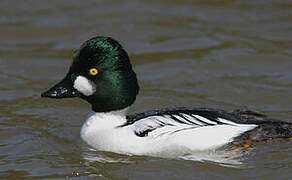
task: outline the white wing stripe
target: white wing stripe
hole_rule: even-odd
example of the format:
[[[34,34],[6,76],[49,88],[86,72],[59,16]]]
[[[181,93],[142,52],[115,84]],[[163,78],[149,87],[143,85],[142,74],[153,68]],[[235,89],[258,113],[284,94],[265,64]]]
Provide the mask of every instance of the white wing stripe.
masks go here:
[[[172,116],[183,122],[187,124],[190,124],[190,122],[186,121],[187,120],[177,115],[174,115]]]
[[[181,114],[169,115],[159,116],[159,115],[148,117],[135,122],[133,128],[136,135],[141,137],[148,136],[148,133],[151,133],[151,135],[167,134],[171,133],[172,134],[185,130],[194,128],[204,127],[208,127],[212,129],[216,127],[226,127],[230,126],[229,129],[243,127],[247,128],[242,132],[258,127],[254,124],[239,124],[226,119],[221,118],[217,117],[216,119],[212,120],[206,118],[199,115],[192,114],[188,114],[180,113]],[[157,129],[161,129],[160,130],[153,132]]]
[[[192,115],[202,121],[207,122],[205,123],[216,125],[217,123],[213,121],[210,120],[198,115]]]
[[[207,125],[197,120],[193,117],[191,117],[191,116],[186,114],[182,114],[184,117],[190,121],[192,121],[196,124],[201,125],[199,126]]]
[[[217,118],[219,122],[220,122],[227,124],[234,125],[237,126],[242,124],[238,124],[228,120],[220,118]]]

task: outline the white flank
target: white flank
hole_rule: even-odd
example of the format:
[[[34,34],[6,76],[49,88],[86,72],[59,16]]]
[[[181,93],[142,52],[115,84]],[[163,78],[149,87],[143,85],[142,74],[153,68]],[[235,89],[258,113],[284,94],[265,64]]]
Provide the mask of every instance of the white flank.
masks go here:
[[[95,87],[94,83],[93,83],[85,77],[83,76],[78,76],[75,80],[74,82],[74,86],[73,87],[79,91],[81,93],[86,96],[90,96],[90,95],[94,94],[95,90],[96,90]]]
[[[180,123],[172,119],[168,116],[153,116],[142,119],[130,125],[121,127],[126,121],[126,113],[127,109],[119,111],[115,111],[106,113],[98,113],[92,112],[83,126],[81,130],[81,136],[83,140],[93,147],[98,150],[108,151],[125,154],[148,155],[164,157],[162,156],[171,156],[169,157],[179,156],[197,151],[201,151],[219,148],[220,147],[232,141],[236,137],[247,131],[251,130],[257,127],[257,125],[251,124],[238,124],[224,119],[220,119],[221,122],[228,123],[226,124],[217,124],[200,126],[189,123]],[[147,135],[143,137],[139,137],[135,133],[140,133],[149,130]],[[211,121],[198,115],[197,118],[206,122]],[[185,120],[178,116],[174,116],[182,121]],[[187,119],[193,121],[196,119],[194,118]]]

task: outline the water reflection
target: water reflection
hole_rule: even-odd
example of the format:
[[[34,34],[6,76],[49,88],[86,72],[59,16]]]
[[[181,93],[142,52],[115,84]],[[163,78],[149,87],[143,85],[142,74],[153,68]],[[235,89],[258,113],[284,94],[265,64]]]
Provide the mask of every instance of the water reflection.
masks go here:
[[[203,162],[217,165],[225,167],[240,168],[244,168],[251,167],[245,162],[253,150],[254,149],[251,148],[236,152],[235,151],[219,150],[199,151],[188,153],[183,155],[165,154],[161,154],[157,157],[152,155],[153,158],[162,158],[191,161],[199,162]],[[100,163],[104,164],[111,163],[115,164],[119,163],[126,164],[131,164],[136,163],[139,161],[147,161],[148,156],[142,156],[124,155],[108,152],[103,152],[90,148],[86,146],[88,148],[82,150],[82,156],[86,163],[84,163],[91,166],[95,163]]]

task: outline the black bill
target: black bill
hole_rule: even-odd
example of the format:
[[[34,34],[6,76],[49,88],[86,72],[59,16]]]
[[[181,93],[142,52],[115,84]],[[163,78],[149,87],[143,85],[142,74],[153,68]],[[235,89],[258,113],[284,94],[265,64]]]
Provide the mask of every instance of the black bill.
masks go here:
[[[79,97],[80,95],[80,93],[75,89],[74,89],[73,85],[73,81],[70,75],[67,75],[63,80],[51,88],[47,91],[42,93],[41,96],[41,97],[54,98],[64,98]]]

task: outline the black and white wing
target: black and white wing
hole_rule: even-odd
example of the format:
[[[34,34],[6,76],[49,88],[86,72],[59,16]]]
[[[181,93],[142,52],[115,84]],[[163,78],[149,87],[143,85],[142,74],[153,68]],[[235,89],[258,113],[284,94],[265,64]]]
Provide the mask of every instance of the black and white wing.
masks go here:
[[[244,133],[240,140],[248,140],[261,141],[276,138],[288,138],[292,137],[292,122],[268,118],[267,116],[253,111],[245,110],[236,110],[231,112],[227,112],[222,110],[202,108],[192,109],[178,108],[180,109],[153,110],[138,114],[127,116],[127,123],[122,126],[134,125],[134,133],[138,136],[143,137],[147,136],[152,133],[161,129],[166,129],[166,131],[160,131],[159,134],[170,133],[175,133],[190,129],[197,129],[203,127],[213,127],[211,132],[217,131],[226,134],[227,131],[220,128],[220,125],[226,125],[231,127],[228,129],[237,129],[233,127],[238,127],[242,131],[239,131],[238,135]]]
[[[243,124],[234,123],[234,117],[227,114],[223,115],[221,112],[221,115],[218,111],[203,109],[189,110],[183,109],[177,109],[173,110],[160,110],[148,111],[144,113],[139,114],[126,117],[128,118],[128,122],[122,126],[134,125],[134,131],[137,136],[143,137],[148,136],[148,134],[152,132],[161,128],[163,128],[166,130],[160,134],[170,133],[176,133],[185,130],[192,129],[209,126],[227,125],[232,126],[240,126]],[[256,127],[255,125],[251,124],[251,127]]]

